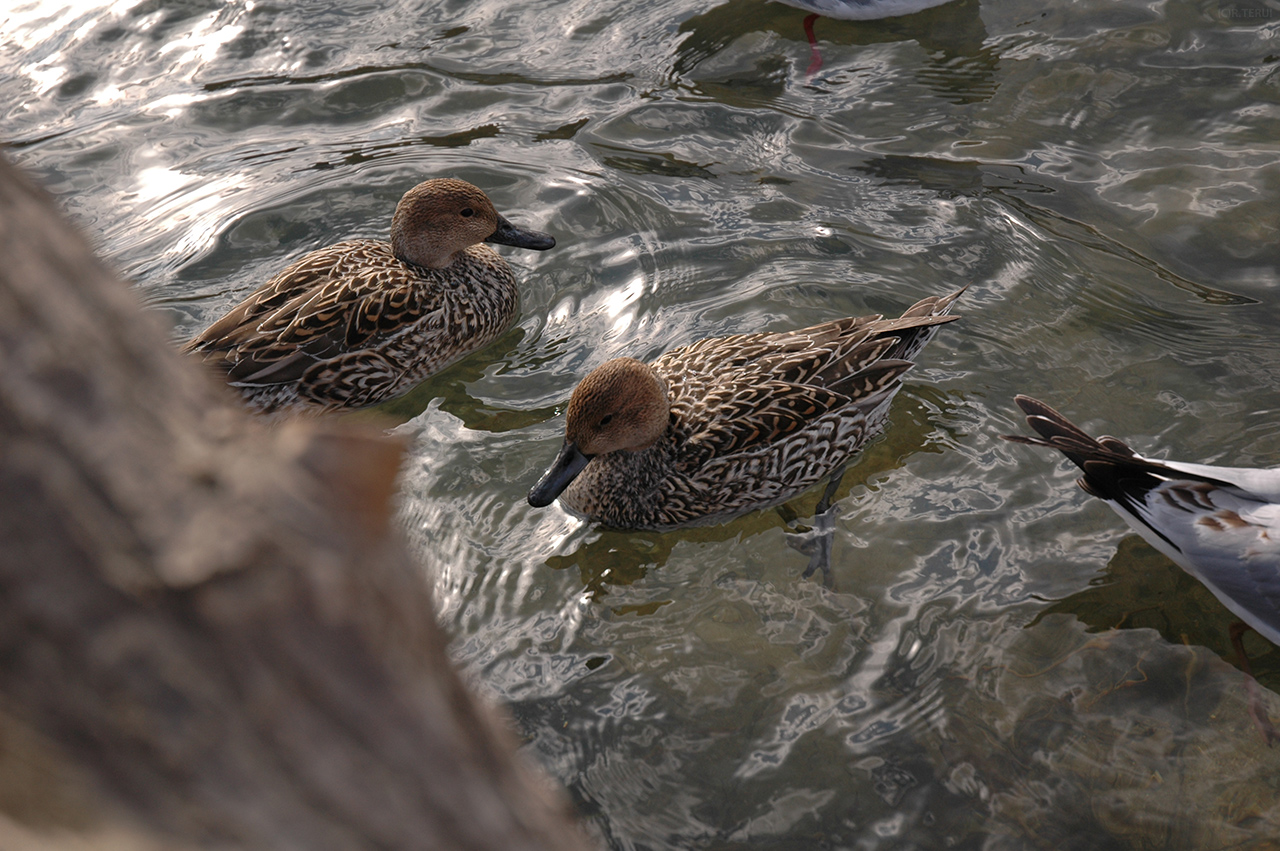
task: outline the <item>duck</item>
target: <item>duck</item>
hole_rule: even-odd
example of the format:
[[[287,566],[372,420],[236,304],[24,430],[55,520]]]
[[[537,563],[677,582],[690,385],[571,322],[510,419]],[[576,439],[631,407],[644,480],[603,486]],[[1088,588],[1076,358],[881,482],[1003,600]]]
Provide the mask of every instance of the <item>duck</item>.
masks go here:
[[[1020,394],[1014,400],[1038,436],[1004,435],[1005,441],[1057,449],[1085,473],[1077,482],[1086,493],[1103,500],[1140,536],[1211,591],[1224,606],[1270,642],[1280,647],[1280,468],[1238,468],[1152,459],[1136,454],[1127,444],[1111,436],[1093,438],[1045,402]]]
[[[389,240],[353,238],[310,252],[280,272],[181,348],[222,374],[250,409],[271,419],[370,407],[404,394],[425,379],[495,340],[513,323],[519,308],[519,293],[512,267],[487,244],[498,244],[541,251],[553,248],[556,240],[546,233],[516,227],[498,212],[482,190],[460,179],[438,178],[421,182],[404,194],[395,208]]]
[[[831,483],[823,500],[829,503],[847,461],[884,428],[890,405],[915,357],[940,326],[959,318],[948,313],[964,289],[946,296],[923,298],[894,320],[875,315],[832,320],[801,329],[708,338],[667,352],[649,364],[630,357],[613,358],[592,371],[576,386],[566,407],[564,441],[556,459],[526,496],[529,505],[542,509],[558,499],[571,513],[613,528],[658,530],[723,521],[756,509],[780,505],[830,476]],[[823,557],[811,562],[806,577],[820,566],[829,585],[829,545]],[[832,506],[819,504],[820,515]]]

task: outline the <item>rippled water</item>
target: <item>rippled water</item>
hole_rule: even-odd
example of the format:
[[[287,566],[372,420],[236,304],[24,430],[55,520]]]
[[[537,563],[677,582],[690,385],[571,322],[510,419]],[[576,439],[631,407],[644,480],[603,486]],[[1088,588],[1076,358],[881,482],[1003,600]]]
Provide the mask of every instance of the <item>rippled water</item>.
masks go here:
[[[455,640],[452,653],[479,689],[509,706],[531,755],[565,783],[590,826],[611,848],[1213,848],[1244,845],[1280,833],[1280,754],[1264,749],[1243,708],[1241,678],[1225,665],[1229,613],[1075,486],[1067,462],[996,438],[1021,429],[1010,400],[1018,391],[1044,398],[1087,426],[1175,458],[1241,465],[1280,464],[1280,11],[1259,2],[958,2],[913,16],[871,23],[816,22],[823,68],[810,79],[802,11],[761,0],[710,3],[601,0],[381,0],[355,5],[49,0],[0,13],[0,107],[9,155],[34,173],[184,338],[298,255],[343,237],[384,235],[398,195],[426,176],[457,175],[482,186],[511,220],[555,233],[561,244],[545,255],[504,250],[523,280],[523,314],[513,332],[387,409],[416,440],[404,475],[403,520]],[[700,337],[901,308],[970,283],[956,322],[930,344],[894,405],[889,433],[865,452],[841,488],[832,593],[798,576],[805,563],[776,512],[757,512],[724,525],[665,534],[604,532],[522,499],[560,443],[562,405],[580,375],[614,355],[649,356]],[[1254,636],[1248,642],[1262,684],[1280,690],[1280,651]],[[805,519],[816,492],[791,505]]]

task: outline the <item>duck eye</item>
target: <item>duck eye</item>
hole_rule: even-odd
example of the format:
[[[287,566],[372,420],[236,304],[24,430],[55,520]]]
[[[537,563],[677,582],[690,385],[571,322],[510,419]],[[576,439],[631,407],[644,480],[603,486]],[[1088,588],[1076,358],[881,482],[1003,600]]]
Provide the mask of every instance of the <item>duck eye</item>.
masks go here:
[[[461,217],[470,217],[474,215],[474,210],[471,208],[463,208],[460,212]]]
[[[613,414],[610,413],[604,416],[600,421],[599,425],[603,427],[607,425],[611,422],[613,418]]]

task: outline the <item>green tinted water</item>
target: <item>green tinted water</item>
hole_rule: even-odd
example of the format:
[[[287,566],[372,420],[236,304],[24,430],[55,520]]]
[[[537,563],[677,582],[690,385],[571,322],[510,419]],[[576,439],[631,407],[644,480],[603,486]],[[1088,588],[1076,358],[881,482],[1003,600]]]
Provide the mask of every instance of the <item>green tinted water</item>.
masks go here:
[[[523,314],[509,335],[389,408],[415,440],[404,478],[403,522],[454,639],[453,654],[478,689],[511,708],[530,754],[565,784],[594,831],[612,848],[1217,848],[1277,835],[1280,757],[1264,749],[1240,702],[1240,679],[1219,664],[1231,615],[1075,486],[1066,462],[996,438],[1021,429],[1010,399],[1018,391],[1043,398],[1090,427],[1175,458],[1241,465],[1280,464],[1280,13],[1258,2],[962,2],[890,22],[817,22],[824,68],[811,79],[800,11],[767,2],[393,2],[346,5],[122,2],[30,4],[0,14],[0,108],[9,155],[36,174],[183,339],[302,253],[348,236],[383,236],[399,194],[425,177],[455,175],[482,186],[511,220],[556,234],[554,252],[505,252],[523,281]],[[522,499],[560,443],[562,404],[581,375],[615,355],[645,358],[700,337],[901,308],[968,283],[961,321],[941,330],[894,404],[891,427],[846,476],[837,520],[833,593],[797,577],[805,564],[775,512],[759,512],[720,526],[665,534],[604,532]],[[1280,690],[1280,651],[1253,636],[1249,645],[1263,685]],[[792,505],[806,518],[818,494]]]

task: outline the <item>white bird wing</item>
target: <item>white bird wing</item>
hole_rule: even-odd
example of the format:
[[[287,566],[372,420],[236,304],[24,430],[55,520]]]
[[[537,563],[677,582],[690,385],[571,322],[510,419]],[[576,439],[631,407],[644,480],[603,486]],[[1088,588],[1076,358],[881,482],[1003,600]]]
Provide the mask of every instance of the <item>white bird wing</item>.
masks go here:
[[[1252,495],[1256,498],[1267,502],[1280,504],[1280,467],[1266,468],[1245,468],[1214,466],[1200,464],[1152,459],[1147,458],[1143,460],[1162,465],[1176,471],[1194,476],[1215,479],[1233,486]]]
[[[1280,646],[1280,505],[1241,489],[1224,480],[1208,481],[1212,467],[1193,465],[1198,479],[1169,478],[1147,491],[1128,490],[1119,498],[1106,500],[1139,534],[1208,587],[1224,605],[1270,640]]]
[[[1015,398],[1039,437],[1005,436],[1008,440],[1058,449],[1085,473],[1078,482],[1085,491],[1106,501],[1143,538],[1208,587],[1225,606],[1272,642],[1280,646],[1280,468],[1262,469],[1235,468],[1156,460],[1136,455],[1126,444],[1112,437],[1093,438],[1048,405],[1023,395]]]

